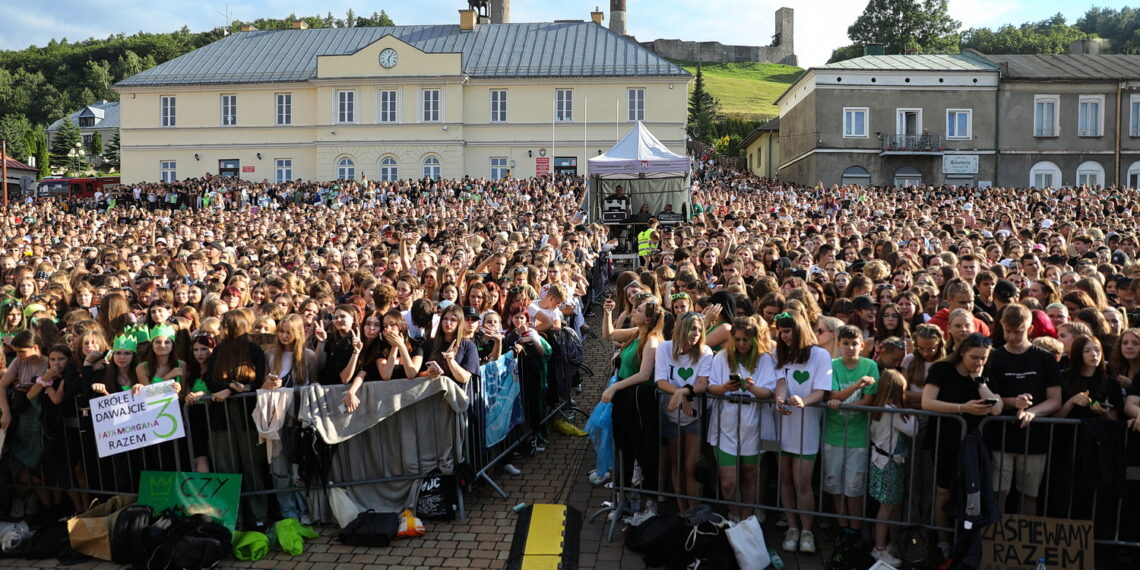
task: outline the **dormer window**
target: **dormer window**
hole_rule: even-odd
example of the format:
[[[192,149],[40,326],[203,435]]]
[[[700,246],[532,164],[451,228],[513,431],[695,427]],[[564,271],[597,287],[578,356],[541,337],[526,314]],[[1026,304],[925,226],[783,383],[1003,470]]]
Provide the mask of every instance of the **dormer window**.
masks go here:
[[[95,117],[78,117],[78,126],[82,128],[85,127],[95,127]]]

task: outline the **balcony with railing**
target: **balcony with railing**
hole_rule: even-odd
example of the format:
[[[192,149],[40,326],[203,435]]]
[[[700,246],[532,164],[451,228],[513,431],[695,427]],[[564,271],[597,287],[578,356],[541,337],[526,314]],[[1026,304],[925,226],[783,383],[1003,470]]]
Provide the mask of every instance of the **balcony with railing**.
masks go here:
[[[882,136],[881,149],[881,154],[943,154],[945,150],[941,135],[925,133],[927,134],[886,134]]]

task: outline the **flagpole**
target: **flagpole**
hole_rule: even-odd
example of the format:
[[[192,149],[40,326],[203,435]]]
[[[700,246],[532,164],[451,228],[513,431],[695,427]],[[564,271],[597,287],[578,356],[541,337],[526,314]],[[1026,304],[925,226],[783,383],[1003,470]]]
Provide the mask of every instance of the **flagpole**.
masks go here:
[[[550,170],[551,180],[555,180],[555,154],[556,156],[555,147],[555,142],[556,138],[555,134],[556,116],[556,99],[552,99],[552,138],[550,158]]]
[[[583,127],[583,153],[582,164],[584,170],[588,159],[587,149],[588,141],[588,96],[584,100]]]

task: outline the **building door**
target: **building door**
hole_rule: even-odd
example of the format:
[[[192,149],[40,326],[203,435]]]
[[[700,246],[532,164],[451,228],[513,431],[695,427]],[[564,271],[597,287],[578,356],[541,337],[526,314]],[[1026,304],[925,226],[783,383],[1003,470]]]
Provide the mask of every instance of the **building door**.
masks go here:
[[[922,125],[921,109],[897,109],[897,128],[896,133],[900,135],[921,135]]]
[[[218,174],[222,177],[239,177],[240,173],[240,161],[236,159],[224,159],[219,161],[219,169]]]
[[[894,179],[894,185],[898,187],[904,187],[917,186],[922,184],[922,179],[921,172],[913,167],[906,166],[901,168],[896,171]]]
[[[1129,188],[1140,188],[1140,173],[1136,172],[1129,172]]]
[[[564,175],[577,176],[577,161],[576,157],[554,157],[554,172],[556,176]]]

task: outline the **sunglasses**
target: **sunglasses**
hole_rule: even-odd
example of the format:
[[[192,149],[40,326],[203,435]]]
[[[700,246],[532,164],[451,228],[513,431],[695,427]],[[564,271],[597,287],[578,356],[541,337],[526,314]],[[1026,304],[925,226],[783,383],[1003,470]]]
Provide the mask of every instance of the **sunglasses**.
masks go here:
[[[684,292],[679,292],[681,293],[676,293],[671,295],[670,298],[672,300],[682,299],[686,299],[690,298],[689,294]]]

